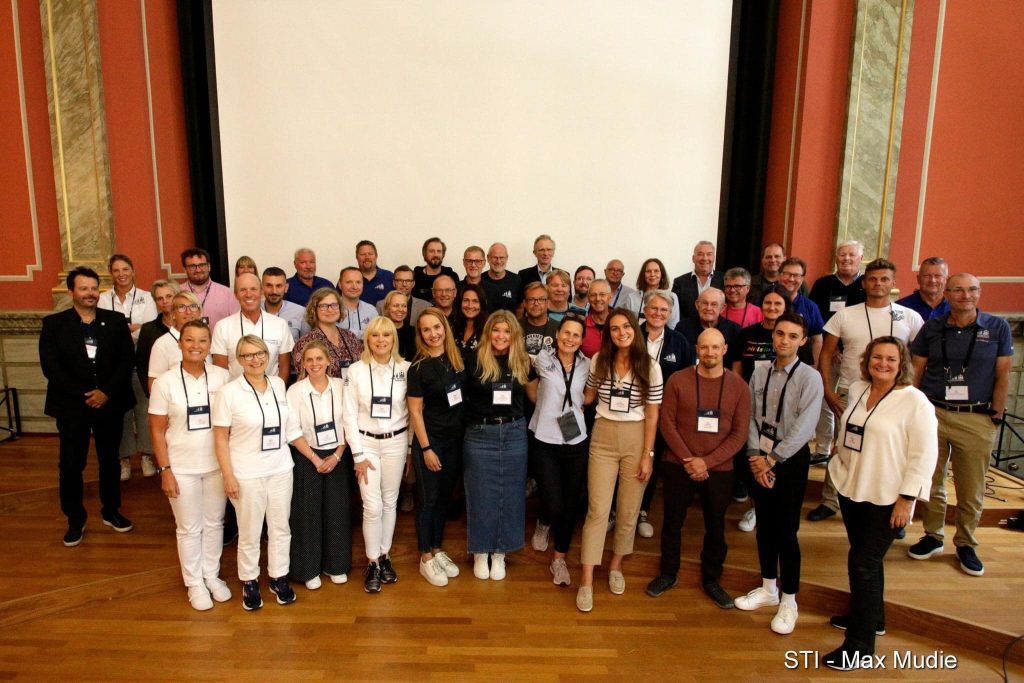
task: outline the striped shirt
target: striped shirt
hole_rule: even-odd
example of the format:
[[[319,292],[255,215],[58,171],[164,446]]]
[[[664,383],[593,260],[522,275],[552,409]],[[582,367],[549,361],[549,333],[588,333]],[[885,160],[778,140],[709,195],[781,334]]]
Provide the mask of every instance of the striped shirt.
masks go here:
[[[597,390],[598,396],[596,412],[599,417],[615,421],[641,421],[645,419],[645,405],[660,405],[663,397],[663,381],[660,366],[652,361],[648,379],[649,387],[645,398],[641,386],[635,382],[631,371],[621,378],[597,377],[592,371],[597,365],[598,352],[593,358],[591,364],[591,371],[587,383],[587,388]],[[629,410],[624,412],[611,409],[612,389],[625,389],[629,391]]]

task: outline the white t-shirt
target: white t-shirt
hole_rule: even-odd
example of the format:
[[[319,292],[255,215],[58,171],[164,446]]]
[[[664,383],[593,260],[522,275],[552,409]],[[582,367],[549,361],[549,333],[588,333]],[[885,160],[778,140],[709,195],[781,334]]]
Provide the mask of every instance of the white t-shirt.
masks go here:
[[[663,383],[661,369],[657,362],[652,361],[650,365],[649,388],[645,401],[641,393],[640,386],[636,384],[631,371],[624,376],[613,381],[610,377],[600,378],[592,373],[597,366],[600,353],[596,353],[591,360],[591,371],[587,384],[588,388],[597,389],[598,394],[596,410],[597,416],[614,421],[644,421],[646,404],[661,405],[663,396]],[[624,391],[628,394],[615,397],[614,392]],[[628,410],[623,409],[628,405]]]
[[[307,377],[288,388],[287,397],[289,408],[286,437],[290,443],[303,436],[311,448],[319,450],[334,449],[345,444],[343,412],[344,382],[338,378],[328,378],[328,388],[323,393],[317,392]],[[316,431],[314,424],[324,426],[330,421],[334,422],[333,429],[323,428]]]
[[[240,312],[226,317],[219,321],[214,329],[211,350],[211,354],[225,355],[228,359],[230,373],[233,378],[241,376],[244,370],[236,358],[236,346],[243,335],[252,335],[261,337],[268,347],[269,352],[266,372],[268,376],[275,377],[278,373],[278,356],[283,353],[290,353],[294,345],[294,339],[286,321],[274,315],[260,311],[260,319],[253,323]]]
[[[284,381],[277,377],[268,377],[268,384],[264,392],[256,392],[243,375],[239,376],[223,386],[214,400],[213,415],[214,427],[230,427],[229,444],[230,460],[234,476],[238,479],[251,479],[276,475],[292,468],[293,463],[285,433],[289,411]],[[263,427],[280,427],[280,447],[273,450],[263,451]]]
[[[924,323],[920,315],[911,309],[894,303],[889,306],[869,309],[865,304],[852,305],[836,312],[824,326],[824,332],[839,338],[843,345],[839,384],[840,389],[845,389],[853,382],[861,379],[860,363],[862,354],[870,341],[874,338],[891,335],[900,339],[908,344],[914,339]]]
[[[353,454],[361,454],[363,450],[363,440],[373,438],[363,436],[359,430],[377,434],[393,432],[409,425],[406,397],[409,361],[382,365],[371,359],[368,363],[361,360],[349,366],[345,385],[344,408],[345,434]],[[372,417],[371,392],[373,397],[391,397],[390,417]],[[366,459],[361,455],[354,455],[354,463]],[[383,406],[378,406],[377,410],[385,411]]]
[[[127,293],[123,302],[116,296],[113,288],[100,294],[97,306],[104,309],[112,310],[122,313],[127,319],[129,324],[141,325],[155,319],[158,314],[156,304],[149,292],[143,291],[133,286]],[[136,329],[131,333],[134,344],[138,342],[141,329]]]
[[[222,387],[230,381],[228,370],[212,365],[206,366],[206,375],[196,378],[186,372],[182,372],[180,364],[176,365],[156,378],[153,384],[148,411],[152,415],[168,416],[168,426],[165,436],[169,461],[174,472],[178,474],[204,474],[220,469],[215,452],[211,417],[213,401]],[[192,415],[194,429],[190,430],[187,410],[204,407],[210,410],[204,415]],[[207,427],[201,428],[204,423]]]

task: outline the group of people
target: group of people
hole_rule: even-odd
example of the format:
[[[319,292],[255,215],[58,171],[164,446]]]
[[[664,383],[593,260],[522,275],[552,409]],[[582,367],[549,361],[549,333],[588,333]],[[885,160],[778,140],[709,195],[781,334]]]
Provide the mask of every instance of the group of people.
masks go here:
[[[313,250],[295,251],[295,275],[239,258],[232,290],[210,279],[209,254],[196,248],[181,254],[187,282],[156,281],[147,293],[137,289],[131,257],[117,253],[108,261],[114,288],[100,294],[98,273],[82,266],[67,274],[72,308],[44,319],[39,356],[49,384],[46,408],[60,430],[60,498],[68,523],[64,545],[80,544],[86,525],[81,480],[90,433],[97,443],[103,523],[125,533],[133,526],[120,512],[119,480],[128,455],[143,453],[143,474],[158,477],[174,513],[182,573],[191,606],[201,611],[232,597],[219,573],[226,526],[238,525],[238,570],[245,610],[261,608],[260,544],[265,522],[269,588],[281,605],[296,601],[292,580],[318,590],[322,576],[344,584],[353,568],[349,496],[353,476],[361,497],[365,592],[375,593],[399,578],[391,557],[399,495],[408,468],[414,471],[419,572],[430,585],[444,586],[461,571],[446,549],[445,526],[460,479],[464,487],[468,550],[477,579],[504,580],[507,555],[525,546],[527,481],[535,480],[541,501],[531,546],[551,553],[550,569],[555,585],[572,585],[567,554],[585,498],[577,609],[594,609],[594,575],[612,533],[607,583],[613,595],[626,591],[623,563],[637,536],[654,536],[653,496],[659,479],[664,496],[660,569],[645,591],[656,598],[675,586],[680,565],[680,533],[693,498],[699,499],[706,529],[700,559],[703,591],[722,608],[777,607],[770,629],[786,635],[796,627],[801,558],[798,533],[809,470],[814,462],[828,463],[822,501],[807,517],[816,522],[841,512],[849,539],[850,613],[832,618],[846,639],[825,661],[838,667],[874,650],[875,635],[884,631],[882,560],[922,502],[925,535],[907,551],[923,560],[943,551],[946,471],[951,461],[957,473],[956,553],[966,574],[982,575],[976,537],[992,440],[1006,401],[1012,345],[1008,323],[978,310],[981,286],[969,273],[949,276],[947,262],[934,256],[921,263],[916,292],[892,303],[896,266],[881,258],[862,267],[863,247],[854,241],[838,245],[835,271],[805,289],[806,263],[773,243],[764,248],[758,274],[739,268],[716,272],[714,244],[700,241],[693,251],[693,271],[672,280],[657,257],[641,263],[634,289],[624,283],[624,263],[613,258],[602,274],[583,264],[570,273],[554,267],[555,241],[543,234],[534,242],[535,265],[513,273],[503,244],[464,249],[464,277],[443,263],[447,248],[438,237],[424,242],[422,267],[378,268],[376,246],[364,239],[356,247],[357,266],[343,268],[335,284],[317,275]],[[763,585],[734,600],[719,583],[726,557],[725,514],[731,501],[753,501],[739,525],[755,531]]]

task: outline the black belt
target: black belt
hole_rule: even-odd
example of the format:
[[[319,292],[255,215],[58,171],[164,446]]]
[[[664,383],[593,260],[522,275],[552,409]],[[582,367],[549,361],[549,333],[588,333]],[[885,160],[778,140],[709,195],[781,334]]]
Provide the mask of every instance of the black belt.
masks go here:
[[[930,402],[937,407],[951,412],[960,413],[980,413],[993,416],[994,412],[991,408],[991,403],[979,403],[967,404],[951,403],[936,399],[929,398]]]
[[[470,421],[470,425],[497,425],[515,422],[517,420],[524,419],[520,417],[512,417],[489,417],[477,418]]]
[[[378,434],[373,433],[362,430],[359,430],[360,434],[369,437],[380,440],[388,439],[401,434],[407,431],[409,427],[404,427],[396,431]]]

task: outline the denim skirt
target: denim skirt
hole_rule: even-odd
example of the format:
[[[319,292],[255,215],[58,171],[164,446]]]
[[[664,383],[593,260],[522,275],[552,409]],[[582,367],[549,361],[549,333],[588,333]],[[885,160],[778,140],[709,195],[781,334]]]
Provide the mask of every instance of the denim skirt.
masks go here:
[[[514,552],[524,547],[525,527],[525,488],[528,450],[526,420],[521,418],[509,423],[494,425],[470,425],[465,432],[463,453],[467,516],[468,553]]]

